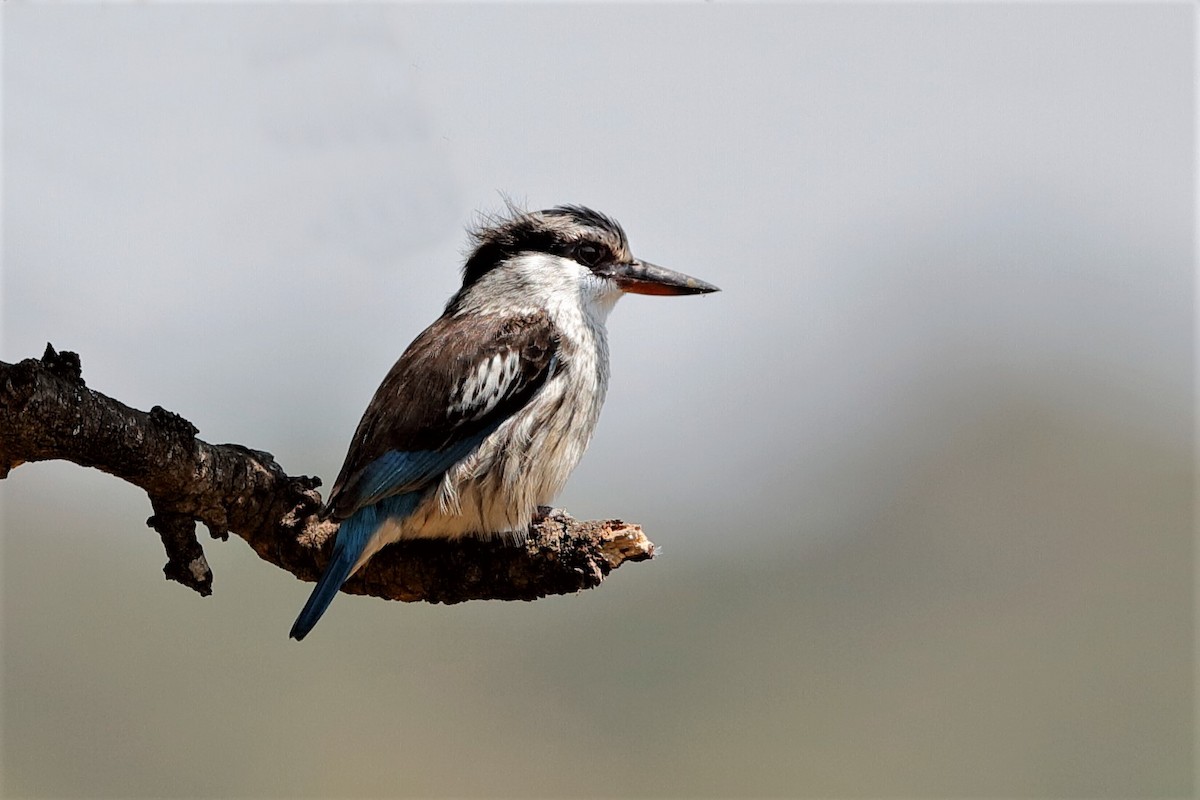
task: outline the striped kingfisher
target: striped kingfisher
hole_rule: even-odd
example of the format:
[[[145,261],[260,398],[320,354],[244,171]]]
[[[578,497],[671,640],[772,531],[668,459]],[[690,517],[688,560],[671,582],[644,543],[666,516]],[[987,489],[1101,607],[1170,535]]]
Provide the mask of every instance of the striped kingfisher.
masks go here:
[[[538,507],[551,503],[582,456],[592,436],[607,389],[609,365],[605,320],[622,294],[683,295],[718,291],[714,285],[634,258],[622,227],[612,218],[587,208],[568,205],[537,212],[516,212],[481,225],[470,234],[473,247],[463,269],[462,286],[449,301],[442,315],[414,340],[385,377],[361,419],[321,516],[339,523],[331,558],[289,635],[303,640],[346,581],[383,546],[402,539],[477,536],[522,540]]]

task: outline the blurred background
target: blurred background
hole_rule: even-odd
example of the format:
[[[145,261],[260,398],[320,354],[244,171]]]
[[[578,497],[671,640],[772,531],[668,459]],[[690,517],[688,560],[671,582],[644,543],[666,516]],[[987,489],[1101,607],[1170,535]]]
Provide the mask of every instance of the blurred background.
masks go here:
[[[578,517],[637,520],[663,550],[657,561],[623,567],[596,591],[539,601],[437,607],[342,596],[302,645],[286,636],[311,587],[256,558],[240,540],[208,544],[216,595],[204,599],[160,577],[164,556],[140,490],[67,463],[26,464],[2,483],[2,792],[10,797],[475,796],[1190,796],[1193,792],[1193,434],[1194,8],[1165,4],[662,5],[5,6],[3,10],[3,361],[39,356],[47,342],[80,353],[87,385],[144,410],[158,403],[196,423],[203,439],[271,450],[288,472],[334,477],[361,412],[388,367],[456,289],[468,223],[509,196],[530,208],[582,202],[618,217],[640,256],[715,282],[725,291],[705,298],[626,298],[610,318],[614,380],[596,438],[559,503]]]

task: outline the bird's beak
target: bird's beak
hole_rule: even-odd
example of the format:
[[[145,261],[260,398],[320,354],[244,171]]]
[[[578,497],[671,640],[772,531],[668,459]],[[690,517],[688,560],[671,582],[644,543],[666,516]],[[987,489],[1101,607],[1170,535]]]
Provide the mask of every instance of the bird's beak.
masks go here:
[[[687,275],[636,259],[628,263],[613,265],[606,274],[625,292],[652,295],[682,295],[708,293],[719,291],[718,287]]]

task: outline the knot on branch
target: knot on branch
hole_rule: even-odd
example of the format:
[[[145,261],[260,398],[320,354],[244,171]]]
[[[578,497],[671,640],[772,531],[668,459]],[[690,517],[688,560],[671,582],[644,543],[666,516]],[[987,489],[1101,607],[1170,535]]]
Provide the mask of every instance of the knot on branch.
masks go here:
[[[165,434],[174,438],[181,444],[189,444],[199,432],[198,428],[178,414],[169,411],[155,404],[150,411],[150,421],[160,427]]]
[[[59,378],[82,387],[86,384],[82,378],[82,371],[80,358],[77,353],[69,351],[57,352],[51,343],[48,342],[40,363],[49,373]]]

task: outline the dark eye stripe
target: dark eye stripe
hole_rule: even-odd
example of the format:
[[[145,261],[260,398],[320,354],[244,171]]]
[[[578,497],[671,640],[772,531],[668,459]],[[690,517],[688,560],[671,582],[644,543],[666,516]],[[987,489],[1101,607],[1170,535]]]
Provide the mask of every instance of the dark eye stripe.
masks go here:
[[[460,294],[494,268],[521,253],[546,253],[572,259],[592,270],[621,260],[628,255],[628,245],[623,229],[611,218],[581,206],[561,206],[543,211],[528,213],[514,211],[511,217],[492,220],[471,232],[474,248],[463,267],[463,282]],[[590,251],[580,255],[578,247],[585,243],[598,248],[598,253]],[[460,298],[458,294],[448,303],[447,309],[454,308]]]

